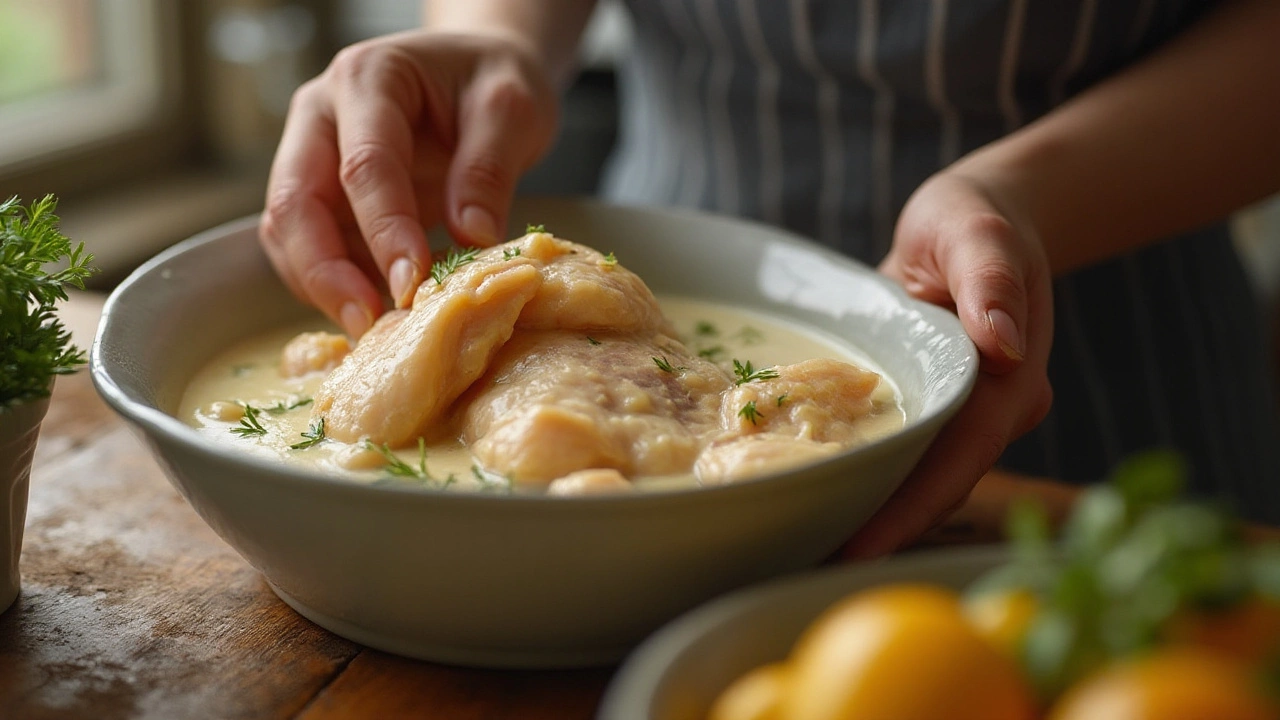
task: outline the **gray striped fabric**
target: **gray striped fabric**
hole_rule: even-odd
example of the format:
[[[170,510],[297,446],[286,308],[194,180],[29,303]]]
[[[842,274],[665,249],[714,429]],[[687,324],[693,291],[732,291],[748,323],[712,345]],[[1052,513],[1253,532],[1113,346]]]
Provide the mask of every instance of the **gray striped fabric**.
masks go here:
[[[623,111],[620,143],[606,175],[605,194],[619,202],[697,207],[783,225],[874,265],[887,252],[895,218],[909,195],[925,178],[963,154],[1017,128],[1148,52],[1186,26],[1211,3],[1198,0],[628,0],[636,31],[635,49],[622,68]],[[1252,518],[1280,523],[1279,457],[1268,361],[1255,300],[1223,227],[1215,226],[1062,278],[1055,283],[1057,328],[1050,372],[1057,399],[1046,423],[1008,449],[1002,466],[1080,483],[1098,480],[1126,453],[1158,445],[1180,447],[1194,463],[1194,489],[1226,498]]]

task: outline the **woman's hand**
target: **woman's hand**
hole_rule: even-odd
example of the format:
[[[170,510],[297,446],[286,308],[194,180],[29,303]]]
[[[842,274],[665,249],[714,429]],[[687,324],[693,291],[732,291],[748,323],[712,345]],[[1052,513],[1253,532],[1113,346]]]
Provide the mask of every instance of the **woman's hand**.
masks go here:
[[[954,310],[981,353],[980,377],[965,405],[946,426],[902,486],[845,548],[849,557],[868,557],[886,554],[921,535],[964,503],[975,484],[993,465],[1009,442],[1038,424],[1048,410],[1052,395],[1046,373],[1053,332],[1051,274],[1046,256],[1028,222],[1023,222],[1017,209],[956,167],[932,177],[912,195],[899,220],[892,249],[879,270],[900,282],[913,296]]]
[[[457,241],[488,246],[502,239],[517,180],[547,149],[553,137],[558,112],[557,99],[538,54],[514,36],[417,31],[382,37],[346,48],[337,55],[325,72],[296,91],[271,171],[259,238],[275,268],[296,296],[320,309],[353,336],[360,336],[384,309],[379,285],[384,282],[396,307],[405,307],[432,264],[424,229],[443,223]]]

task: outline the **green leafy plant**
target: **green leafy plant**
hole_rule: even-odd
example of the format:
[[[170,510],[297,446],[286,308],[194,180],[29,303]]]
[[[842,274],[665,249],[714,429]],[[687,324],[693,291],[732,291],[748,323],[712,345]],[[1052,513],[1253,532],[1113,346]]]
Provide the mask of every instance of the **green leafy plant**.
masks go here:
[[[56,315],[56,304],[67,300],[66,286],[83,289],[85,279],[95,271],[89,266],[93,256],[84,251],[83,242],[75,245],[60,232],[54,196],[47,196],[25,207],[16,196],[0,203],[0,408],[49,395],[53,376],[75,372],[86,362],[85,353],[71,343],[70,334]]]

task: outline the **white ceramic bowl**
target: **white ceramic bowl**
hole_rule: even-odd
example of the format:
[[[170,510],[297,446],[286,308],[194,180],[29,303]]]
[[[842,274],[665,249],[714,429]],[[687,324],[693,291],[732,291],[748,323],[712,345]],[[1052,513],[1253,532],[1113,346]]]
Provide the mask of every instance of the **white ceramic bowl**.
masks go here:
[[[597,720],[704,720],[713,702],[732,682],[754,668],[785,659],[803,631],[826,609],[847,595],[879,585],[895,583],[931,583],[959,590],[1009,558],[1004,546],[982,546],[915,552],[874,563],[865,563],[803,574],[735,592],[699,607],[661,629],[637,648],[610,682]]]
[[[615,661],[660,624],[702,601],[739,586],[813,565],[847,539],[892,493],[973,386],[977,355],[954,315],[913,299],[864,266],[773,228],[702,214],[616,207],[575,199],[524,198],[513,209],[512,228],[539,222],[564,237],[613,251],[659,292],[735,303],[805,323],[857,346],[893,377],[902,392],[907,420],[904,430],[871,445],[780,474],[722,487],[627,496],[564,498],[475,495],[394,486],[370,487],[272,463],[216,445],[173,416],[188,378],[217,350],[232,341],[299,318],[311,311],[297,303],[275,277],[256,241],[256,219],[250,218],[209,231],[165,251],[135,272],[111,294],[91,355],[92,378],[106,400],[141,431],[179,490],[212,528],[266,577],[279,596],[305,616],[336,633],[379,649],[424,659],[484,666],[572,666]]]

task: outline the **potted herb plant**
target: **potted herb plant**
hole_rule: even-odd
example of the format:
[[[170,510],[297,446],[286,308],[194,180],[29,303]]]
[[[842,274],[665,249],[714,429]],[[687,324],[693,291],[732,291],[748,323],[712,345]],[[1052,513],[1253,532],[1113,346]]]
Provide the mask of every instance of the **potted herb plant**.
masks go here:
[[[19,591],[18,563],[26,511],[29,475],[40,423],[44,417],[56,375],[74,372],[85,363],[84,352],[70,344],[70,334],[56,316],[56,303],[67,300],[66,286],[83,287],[84,279],[90,275],[92,256],[84,252],[83,243],[74,246],[59,230],[55,198],[48,196],[25,207],[16,196],[0,204],[0,613],[9,608]]]

